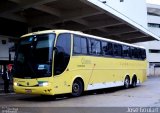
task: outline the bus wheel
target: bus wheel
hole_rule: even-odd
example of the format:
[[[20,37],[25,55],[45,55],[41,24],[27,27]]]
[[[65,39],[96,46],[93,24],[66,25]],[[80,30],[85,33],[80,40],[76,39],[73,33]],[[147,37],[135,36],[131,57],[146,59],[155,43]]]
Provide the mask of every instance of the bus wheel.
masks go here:
[[[133,88],[137,86],[137,77],[135,75],[132,79],[132,84],[131,85]]]
[[[77,79],[73,82],[72,89],[72,96],[77,97],[81,95],[83,91],[83,85],[81,80]]]
[[[130,81],[129,76],[126,76],[125,80],[124,81],[124,86],[126,89],[129,88],[130,84]]]

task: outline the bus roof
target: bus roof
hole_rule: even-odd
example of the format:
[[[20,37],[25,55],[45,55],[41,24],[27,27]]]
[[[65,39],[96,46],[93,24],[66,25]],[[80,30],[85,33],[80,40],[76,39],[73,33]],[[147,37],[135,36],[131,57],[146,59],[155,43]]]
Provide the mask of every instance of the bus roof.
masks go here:
[[[109,39],[102,37],[92,35],[86,34],[80,31],[65,30],[42,30],[44,31],[39,31],[26,34],[22,36],[21,37],[21,38],[33,35],[37,35],[51,33],[59,33],[57,34],[62,33],[70,33],[79,35],[83,36],[97,39],[111,42],[116,43],[117,43],[129,46],[140,48],[145,49],[144,47],[131,44],[123,42],[110,39]]]

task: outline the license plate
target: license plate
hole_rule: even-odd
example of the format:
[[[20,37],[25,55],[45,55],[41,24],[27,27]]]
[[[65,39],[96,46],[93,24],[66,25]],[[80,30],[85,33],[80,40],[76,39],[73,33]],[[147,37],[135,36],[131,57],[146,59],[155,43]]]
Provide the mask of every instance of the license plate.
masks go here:
[[[32,93],[32,90],[30,89],[25,89],[25,92],[28,93]]]

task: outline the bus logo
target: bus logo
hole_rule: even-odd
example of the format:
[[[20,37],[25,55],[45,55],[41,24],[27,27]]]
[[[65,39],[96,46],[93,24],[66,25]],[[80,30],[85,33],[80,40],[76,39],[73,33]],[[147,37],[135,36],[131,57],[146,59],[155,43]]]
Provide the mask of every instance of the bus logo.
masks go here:
[[[27,82],[27,86],[29,86],[29,82]]]

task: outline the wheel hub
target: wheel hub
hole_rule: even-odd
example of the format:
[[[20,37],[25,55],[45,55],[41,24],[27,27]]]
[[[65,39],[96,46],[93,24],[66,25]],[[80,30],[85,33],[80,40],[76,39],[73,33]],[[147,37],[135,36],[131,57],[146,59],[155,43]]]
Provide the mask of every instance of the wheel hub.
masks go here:
[[[76,82],[73,86],[73,90],[74,92],[78,92],[79,90],[79,86]]]

